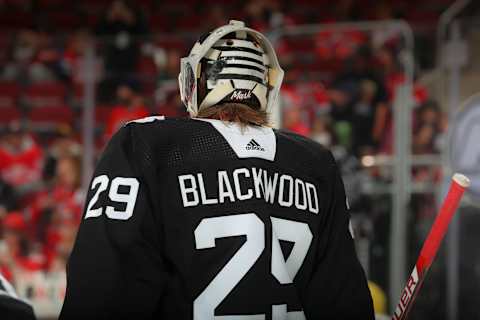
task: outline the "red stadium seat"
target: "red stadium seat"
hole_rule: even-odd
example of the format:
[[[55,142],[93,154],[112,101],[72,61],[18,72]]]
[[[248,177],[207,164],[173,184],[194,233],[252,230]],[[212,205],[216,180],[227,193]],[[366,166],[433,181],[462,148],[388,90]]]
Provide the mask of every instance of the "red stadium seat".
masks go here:
[[[9,12],[5,12],[0,14],[0,26],[2,31],[11,30],[15,30],[32,27],[34,19],[32,15],[26,12],[14,12],[14,14]]]
[[[176,49],[183,53],[187,54],[187,48],[185,47],[185,43],[177,38],[172,38],[160,37],[155,40],[155,45],[162,48],[167,50],[170,49]]]
[[[158,13],[150,15],[149,24],[153,31],[165,31],[168,29],[169,23],[168,16],[167,18],[165,14],[159,13]]]
[[[32,109],[28,116],[29,119],[35,127],[53,126],[63,124],[71,125],[73,122],[74,116],[72,111],[70,107],[66,106],[51,106],[47,107],[37,108]]]
[[[46,82],[42,83],[35,84],[27,88],[25,95],[26,100],[28,104],[32,107],[42,107],[64,105],[66,96],[66,90],[65,86],[61,83],[55,82]]]
[[[0,108],[2,108],[2,112],[3,112],[3,108],[11,108],[16,106],[16,103],[19,96],[20,91],[18,86],[16,83],[12,82],[0,82]]]
[[[196,19],[196,16],[192,15],[181,16],[177,21],[176,19],[176,26],[178,30],[188,31],[192,31],[196,29],[200,26],[199,23],[198,19]]]
[[[70,12],[52,12],[48,14],[48,19],[51,24],[57,29],[66,30],[64,29],[72,30],[82,25],[83,22],[81,18],[78,14],[68,13]]]
[[[21,113],[18,107],[12,106],[14,107],[5,107],[0,110],[0,126],[4,126],[9,124],[11,122],[16,120],[20,120],[21,117]]]

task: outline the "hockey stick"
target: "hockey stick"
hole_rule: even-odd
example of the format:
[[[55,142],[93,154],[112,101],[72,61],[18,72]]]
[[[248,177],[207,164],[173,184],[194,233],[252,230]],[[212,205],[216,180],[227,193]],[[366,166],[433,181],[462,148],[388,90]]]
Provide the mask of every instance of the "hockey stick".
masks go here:
[[[392,316],[392,320],[402,320],[406,319],[412,305],[438,250],[440,244],[445,234],[449,224],[459,204],[465,190],[470,184],[470,180],[464,175],[456,173],[453,177],[450,188],[430,231],[425,241],[415,266],[401,295],[400,300]]]

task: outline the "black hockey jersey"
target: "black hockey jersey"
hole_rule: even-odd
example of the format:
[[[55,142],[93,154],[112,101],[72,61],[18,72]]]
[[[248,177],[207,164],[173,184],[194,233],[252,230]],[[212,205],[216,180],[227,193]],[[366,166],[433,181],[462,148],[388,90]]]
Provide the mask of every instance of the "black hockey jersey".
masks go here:
[[[67,291],[60,319],[137,319],[220,320],[373,319],[372,302],[363,271],[357,259],[348,225],[349,218],[343,184],[333,158],[324,148],[308,139],[291,133],[258,127],[241,128],[236,124],[227,124],[217,120],[183,119],[165,119],[161,117],[150,117],[126,124],[111,140],[97,166],[87,197],[83,218],[67,268]]]

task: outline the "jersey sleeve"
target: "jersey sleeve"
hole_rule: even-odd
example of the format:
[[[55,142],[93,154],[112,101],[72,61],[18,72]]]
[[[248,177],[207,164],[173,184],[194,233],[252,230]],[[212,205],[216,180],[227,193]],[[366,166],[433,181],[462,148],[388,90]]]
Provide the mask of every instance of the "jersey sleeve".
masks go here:
[[[357,319],[374,320],[373,305],[364,272],[357,258],[353,239],[349,229],[349,223],[350,217],[348,212],[347,203],[344,187],[339,171],[332,156],[330,155],[331,169],[330,190],[327,194],[325,222],[325,227],[321,232],[319,250],[316,262],[317,266],[310,285],[307,291],[306,303],[310,312],[306,313],[307,319]]]
[[[67,286],[66,295],[60,319],[139,319],[150,318],[154,312],[163,291],[165,277],[163,273],[164,267],[161,256],[160,238],[157,218],[154,214],[156,205],[152,196],[152,181],[153,173],[149,172],[148,161],[150,157],[143,144],[134,140],[132,125],[127,125],[114,136],[104,152],[97,166],[86,198],[85,207],[75,244],[67,265]]]
[[[24,300],[20,299],[16,294],[15,291],[8,281],[0,273],[0,312],[2,320],[35,320],[36,318],[32,306]]]

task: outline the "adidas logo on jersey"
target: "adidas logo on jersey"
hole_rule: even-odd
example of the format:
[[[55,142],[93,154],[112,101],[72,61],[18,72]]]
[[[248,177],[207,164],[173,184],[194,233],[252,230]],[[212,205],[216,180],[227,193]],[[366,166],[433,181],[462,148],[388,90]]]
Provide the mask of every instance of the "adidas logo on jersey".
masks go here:
[[[248,99],[252,97],[252,92],[251,90],[247,91],[235,90],[232,94],[230,98],[230,99],[239,100],[243,100]]]
[[[253,139],[246,145],[246,150],[252,150],[265,151],[265,149]]]

